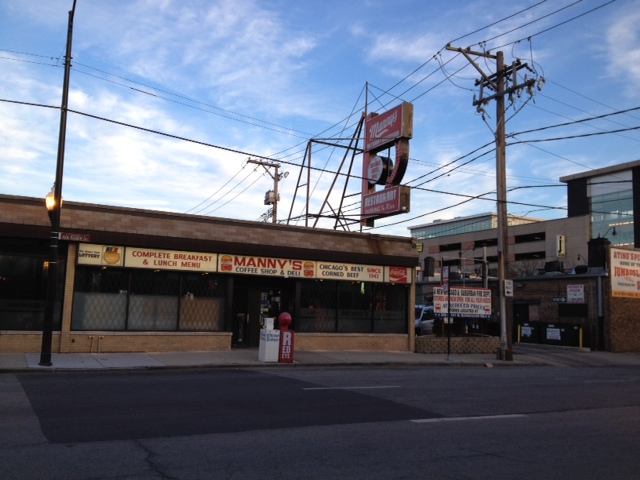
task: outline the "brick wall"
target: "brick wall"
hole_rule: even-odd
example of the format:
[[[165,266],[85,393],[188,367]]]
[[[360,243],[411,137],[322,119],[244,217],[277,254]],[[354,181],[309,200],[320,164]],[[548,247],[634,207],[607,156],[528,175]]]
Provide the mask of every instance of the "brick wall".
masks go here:
[[[303,351],[409,351],[409,340],[408,335],[402,334],[334,334],[312,333],[296,333],[294,344],[294,350]]]
[[[632,298],[628,298],[610,297],[610,302],[608,306],[605,310],[605,317],[609,321],[604,325],[607,330],[606,336],[608,340],[607,350],[614,352],[640,352],[640,299]],[[610,295],[611,283],[609,279],[607,282],[608,295]]]
[[[164,333],[96,332],[71,332],[68,336],[67,348],[63,350],[59,349],[60,341],[60,334],[56,332],[53,336],[52,345],[52,353],[95,353],[102,352],[121,353],[144,352],[197,351],[220,351],[231,350],[231,332],[199,333],[182,333],[170,332]],[[41,349],[42,335],[20,332],[0,332],[0,352],[7,353],[39,353]]]
[[[42,341],[42,337],[41,333],[13,332],[8,332],[0,332],[0,352],[5,353],[38,353],[41,351]],[[52,350],[57,352],[57,345],[59,345],[59,334],[54,333],[52,340]]]
[[[236,220],[118,207],[95,205],[65,201],[61,214],[61,227],[62,231],[87,233],[91,235],[91,243],[126,245],[183,250],[202,249],[216,253],[234,253],[238,254],[288,257],[295,251],[303,258],[310,256],[343,257],[336,261],[356,261],[362,263],[369,263],[375,260],[375,265],[418,266],[418,256],[411,238],[369,234]],[[0,195],[0,223],[8,226],[30,226],[37,227],[46,234],[49,222],[42,199]]]
[[[497,337],[451,337],[451,353],[460,354],[491,354],[496,352],[500,345],[500,339]],[[444,354],[448,353],[448,337],[421,336],[416,338],[416,353],[433,354]]]

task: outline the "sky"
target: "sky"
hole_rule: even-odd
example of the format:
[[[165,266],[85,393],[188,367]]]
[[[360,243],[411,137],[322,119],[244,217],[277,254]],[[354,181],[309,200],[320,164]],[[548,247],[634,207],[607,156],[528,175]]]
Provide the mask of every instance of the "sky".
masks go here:
[[[408,236],[410,227],[453,218],[496,211],[495,100],[477,108],[472,103],[482,95],[475,80],[496,71],[495,53],[502,50],[507,66],[518,60],[527,66],[518,70],[517,84],[535,79],[531,93],[524,89],[506,101],[506,162],[508,213],[544,219],[566,218],[566,187],[560,177],[640,159],[640,0],[464,0],[77,0],[74,18],[62,196],[70,201],[257,221],[266,221],[265,192],[274,188],[275,166],[279,175],[277,221],[294,225],[336,229],[335,211],[347,217],[336,228],[375,234]],[[74,0],[0,0],[0,194],[45,198],[55,179],[69,14]],[[403,102],[414,104],[414,121],[409,164],[401,184],[411,187],[410,212],[376,220],[373,228],[360,227],[359,222],[362,156],[347,145],[362,147],[362,139],[353,142],[362,114],[388,111]],[[481,57],[447,49],[446,45],[491,55]],[[308,190],[310,219],[305,217]]]

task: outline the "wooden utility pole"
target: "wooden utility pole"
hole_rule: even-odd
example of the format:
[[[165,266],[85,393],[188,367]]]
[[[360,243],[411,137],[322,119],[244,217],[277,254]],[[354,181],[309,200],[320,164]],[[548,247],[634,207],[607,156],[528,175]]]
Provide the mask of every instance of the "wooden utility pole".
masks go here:
[[[526,68],[526,64],[515,62],[505,69],[503,52],[499,51],[496,55],[485,52],[474,52],[469,49],[455,48],[447,45],[447,50],[459,52],[476,68],[481,75],[481,79],[476,80],[476,86],[480,86],[480,95],[473,103],[479,113],[484,113],[484,106],[492,100],[496,99],[496,130],[495,134],[496,150],[497,217],[498,223],[497,241],[500,321],[500,359],[513,361],[512,332],[512,322],[507,322],[506,313],[506,297],[505,293],[506,265],[508,258],[508,230],[507,207],[506,172],[506,138],[505,97],[525,88],[530,89],[535,83],[535,79],[526,80],[521,84],[517,85],[517,71],[522,68]],[[496,60],[496,72],[488,76],[473,59],[472,56]],[[505,88],[505,83],[512,75],[513,79],[509,88]],[[485,97],[485,89],[493,93]]]
[[[274,189],[273,210],[272,221],[274,224],[277,223],[277,206],[279,199],[278,183],[280,179],[280,175],[278,171],[281,165],[274,163],[261,161],[257,160],[249,159],[248,158],[247,163],[261,165],[274,181]],[[269,168],[275,168],[275,175],[270,172]],[[266,198],[265,203],[266,205]]]

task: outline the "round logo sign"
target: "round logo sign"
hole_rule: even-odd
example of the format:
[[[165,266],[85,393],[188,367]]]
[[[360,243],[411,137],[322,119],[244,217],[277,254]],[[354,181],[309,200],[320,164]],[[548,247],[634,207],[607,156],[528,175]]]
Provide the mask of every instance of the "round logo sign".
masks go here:
[[[380,179],[382,175],[383,169],[383,164],[382,159],[379,155],[374,155],[370,160],[368,167],[368,179],[370,184],[376,184]]]

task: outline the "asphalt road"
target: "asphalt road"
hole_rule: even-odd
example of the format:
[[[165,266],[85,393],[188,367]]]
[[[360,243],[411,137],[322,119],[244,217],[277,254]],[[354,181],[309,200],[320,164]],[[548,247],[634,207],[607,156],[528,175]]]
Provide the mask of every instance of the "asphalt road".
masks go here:
[[[432,478],[455,479],[552,479],[581,478],[634,479],[640,467],[640,367],[591,368],[322,368],[157,371],[47,374],[32,373],[0,375],[0,466],[2,479],[285,479],[328,479],[332,478],[395,479]]]

